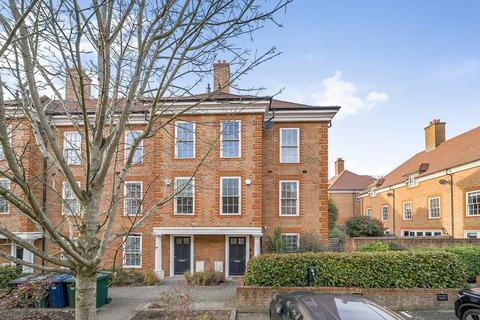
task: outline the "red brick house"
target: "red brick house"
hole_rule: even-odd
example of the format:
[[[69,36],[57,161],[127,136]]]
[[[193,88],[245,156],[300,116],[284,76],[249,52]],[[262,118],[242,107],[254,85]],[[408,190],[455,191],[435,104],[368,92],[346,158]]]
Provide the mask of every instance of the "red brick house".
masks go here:
[[[333,200],[339,212],[337,223],[337,225],[345,225],[346,221],[352,217],[361,215],[361,202],[359,197],[359,194],[374,182],[376,178],[366,175],[360,175],[345,169],[345,162],[342,158],[338,158],[335,163],[335,176],[330,179],[328,189],[329,199]]]
[[[135,164],[130,170],[125,186],[124,196],[114,231],[124,230],[136,215],[149,208],[150,204],[166,197],[176,190],[183,189],[174,199],[158,209],[148,221],[122,242],[113,243],[107,250],[103,265],[109,266],[113,263],[120,267],[142,271],[153,270],[160,277],[178,275],[191,271],[215,270],[224,272],[226,276],[242,275],[249,258],[260,254],[265,237],[279,227],[288,246],[293,252],[298,246],[300,237],[306,232],[315,234],[324,241],[328,235],[327,193],[328,183],[328,126],[340,107],[318,107],[278,100],[267,97],[230,94],[228,86],[218,93],[164,99],[169,108],[157,121],[164,121],[177,111],[195,105],[163,130],[145,141],[135,156]],[[48,170],[48,187],[39,183],[38,192],[43,193],[48,214],[63,230],[68,230],[68,222],[78,211],[75,196],[63,185],[62,176]],[[70,164],[78,174],[78,183],[82,186],[81,155],[84,143],[63,112],[61,103],[48,100],[51,118]],[[53,255],[61,254],[54,245],[43,239],[42,233],[24,219],[0,197],[0,223],[8,225],[18,234],[29,239]],[[42,159],[35,147],[30,127],[25,122],[21,130],[16,128],[11,141],[17,149],[27,144],[30,156],[24,159],[33,166],[31,184],[35,182],[42,169]],[[130,125],[115,161],[123,161],[124,150],[128,149],[132,139],[145,122],[144,111],[150,100],[146,99],[140,102],[131,116]],[[34,257],[29,253],[16,248],[6,239],[0,239],[0,249],[32,262]],[[223,62],[215,65],[214,84],[229,82],[229,65]],[[88,99],[93,109],[97,100]],[[110,186],[106,185],[105,195],[109,194]],[[105,196],[105,209],[110,200]],[[114,179],[115,173],[113,169],[110,179]]]
[[[445,122],[433,119],[425,129],[425,149],[416,154],[393,170],[383,178],[375,182],[360,195],[363,215],[372,216],[382,220],[388,233],[403,237],[442,236],[451,236],[457,238],[480,238],[480,126],[445,141]]]

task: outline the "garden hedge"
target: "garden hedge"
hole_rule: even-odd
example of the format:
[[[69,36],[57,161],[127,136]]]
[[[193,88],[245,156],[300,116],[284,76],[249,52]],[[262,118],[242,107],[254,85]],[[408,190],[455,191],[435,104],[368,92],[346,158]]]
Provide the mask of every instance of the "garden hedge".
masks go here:
[[[22,273],[22,268],[17,266],[7,265],[4,265],[0,266],[0,289],[5,289],[10,287],[10,282],[15,279],[19,277]]]
[[[465,286],[468,276],[465,265],[461,259],[453,253],[436,251],[435,252],[390,251],[386,252],[330,253],[276,254],[258,256],[250,260],[244,278],[244,284],[254,286],[283,287],[308,286],[308,267],[313,266],[316,271],[316,286],[378,288],[459,288]]]

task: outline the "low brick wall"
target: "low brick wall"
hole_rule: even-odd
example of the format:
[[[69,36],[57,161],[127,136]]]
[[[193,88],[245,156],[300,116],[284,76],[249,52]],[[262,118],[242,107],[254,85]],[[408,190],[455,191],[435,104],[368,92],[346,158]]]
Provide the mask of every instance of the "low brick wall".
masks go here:
[[[356,251],[358,247],[377,241],[386,242],[393,242],[398,243],[410,249],[423,248],[438,248],[451,246],[466,245],[480,245],[480,239],[458,239],[450,237],[416,237],[408,238],[386,237],[359,237],[355,238],[346,238],[345,251],[348,252],[352,252]]]
[[[239,285],[237,288],[236,303],[237,312],[268,312],[269,305],[275,293],[296,292],[300,291],[317,292],[339,294],[359,294],[393,310],[429,310],[436,309],[449,310],[453,309],[458,290],[456,289],[385,289],[322,287],[284,287],[280,288],[243,286]],[[437,294],[448,294],[448,301],[437,301]]]

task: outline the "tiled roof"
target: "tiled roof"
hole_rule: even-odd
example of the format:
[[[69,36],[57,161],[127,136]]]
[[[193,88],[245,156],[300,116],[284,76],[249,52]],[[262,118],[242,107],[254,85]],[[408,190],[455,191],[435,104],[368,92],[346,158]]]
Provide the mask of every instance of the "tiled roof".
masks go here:
[[[433,150],[419,152],[385,176],[381,188],[386,187],[401,183],[407,180],[409,175],[415,173],[420,177],[434,173],[478,160],[480,160],[480,127],[477,127],[448,140],[442,143]]]
[[[361,191],[368,187],[371,183],[375,181],[375,178],[367,175],[359,175],[347,170],[344,170],[338,175],[329,180],[329,190],[357,190]]]

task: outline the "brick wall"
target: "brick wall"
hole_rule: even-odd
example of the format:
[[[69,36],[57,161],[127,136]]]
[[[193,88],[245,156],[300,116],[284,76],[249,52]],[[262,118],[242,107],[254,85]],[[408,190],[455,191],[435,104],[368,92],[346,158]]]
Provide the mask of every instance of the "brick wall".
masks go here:
[[[362,198],[361,213],[365,215],[367,208],[372,208],[372,216],[381,219],[381,207],[386,204],[389,209],[389,219],[384,222],[385,227],[392,233],[395,228],[395,234],[400,235],[402,230],[444,230],[447,235],[452,235],[456,238],[463,238],[465,231],[471,230],[480,231],[480,216],[475,216],[471,217],[466,215],[466,192],[476,190],[480,190],[480,169],[479,167],[458,172],[453,175],[453,230],[452,227],[452,218],[450,184],[439,184],[440,180],[450,181],[450,177],[446,175],[422,182],[417,186],[411,188],[406,186],[401,188],[395,189],[395,227],[393,220],[393,213],[394,209],[393,196],[386,196],[389,193],[393,194],[393,190],[379,193],[374,197],[367,196]],[[440,197],[440,218],[435,219],[429,218],[428,199],[434,197]],[[412,202],[412,220],[403,220],[403,202]]]
[[[337,222],[337,225],[345,225],[346,223],[351,217],[356,216],[361,214],[361,202],[357,198],[357,193],[341,193],[329,192],[329,198],[333,200],[338,210],[339,214]]]
[[[457,239],[449,237],[423,237],[407,238],[385,237],[358,237],[356,238],[347,238],[345,247],[347,252],[352,252],[356,251],[358,247],[374,242],[378,241],[385,242],[393,242],[398,243],[410,249],[425,248],[439,248],[460,245],[480,245],[480,239]]]
[[[269,305],[275,293],[297,292],[302,291],[338,294],[359,294],[393,310],[429,310],[436,309],[449,310],[453,309],[458,290],[456,289],[382,289],[360,288],[315,287],[296,287],[282,288],[260,287],[238,286],[236,290],[236,307],[238,312],[268,312]],[[437,301],[437,294],[448,294],[448,301]]]

